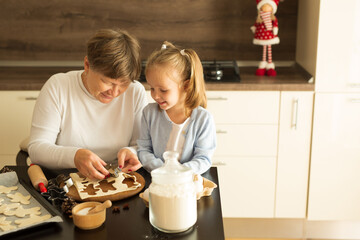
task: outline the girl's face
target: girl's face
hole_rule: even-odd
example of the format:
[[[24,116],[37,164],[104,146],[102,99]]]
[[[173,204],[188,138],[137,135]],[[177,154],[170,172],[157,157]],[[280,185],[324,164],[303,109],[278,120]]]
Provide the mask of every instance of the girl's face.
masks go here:
[[[160,108],[167,111],[179,109],[184,110],[185,94],[183,87],[181,87],[182,78],[176,69],[170,66],[166,65],[153,65],[147,69],[146,74],[146,78],[147,82],[150,86],[152,98],[159,104]]]
[[[115,79],[109,78],[98,72],[91,70],[87,57],[85,57],[84,64],[84,68],[85,70],[82,75],[82,80],[86,89],[87,89],[89,93],[102,103],[110,103],[113,99],[117,97],[121,94],[124,93],[130,84],[130,82],[128,79],[124,78]]]

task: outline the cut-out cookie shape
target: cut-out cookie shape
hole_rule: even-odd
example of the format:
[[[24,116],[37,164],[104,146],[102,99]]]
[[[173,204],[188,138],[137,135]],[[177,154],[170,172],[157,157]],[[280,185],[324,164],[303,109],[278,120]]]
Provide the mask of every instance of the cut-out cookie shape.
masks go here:
[[[95,196],[98,197],[108,196],[113,194],[122,192],[127,191],[134,190],[141,187],[141,183],[138,182],[135,176],[121,172],[117,178],[111,177],[104,180],[92,180],[87,178],[83,176],[79,173],[70,173],[70,176],[81,199],[84,199]],[[122,182],[126,179],[133,179],[133,185],[130,187],[125,183]]]
[[[29,195],[25,196],[18,192],[14,194],[7,194],[7,197],[11,198],[12,200],[9,201],[14,202],[20,202],[22,204],[30,204],[29,198],[30,200],[31,196]]]
[[[3,214],[7,216],[12,216],[14,215],[18,217],[25,217],[27,215],[39,215],[41,214],[40,209],[40,207],[36,207],[25,209],[21,206],[18,207],[18,208],[11,210],[5,210]]]
[[[22,227],[30,225],[37,223],[42,222],[46,220],[51,218],[51,215],[47,214],[46,215],[38,216],[34,215],[30,215],[30,217],[29,218],[19,219],[14,221],[15,223],[19,225],[19,227]]]
[[[90,195],[96,195],[96,192],[100,190],[99,189],[95,189],[94,186],[94,184],[88,184],[90,185],[86,185],[86,186],[82,192],[86,193]]]
[[[0,229],[3,231],[7,231],[12,230],[16,228],[16,226],[11,225],[11,222],[13,221],[6,221],[6,217],[0,217]]]
[[[8,187],[1,185],[0,186],[0,193],[9,193],[14,190],[16,190],[19,188],[16,186]]]
[[[101,180],[103,181],[100,181],[98,185],[97,184],[96,188],[100,188],[102,191],[106,193],[107,192],[110,190],[113,191],[117,189],[112,185],[115,183],[115,180],[111,181]]]
[[[9,210],[12,209],[17,208],[21,205],[18,203],[12,203],[10,204],[4,204],[0,206],[0,214],[4,213],[4,212]]]

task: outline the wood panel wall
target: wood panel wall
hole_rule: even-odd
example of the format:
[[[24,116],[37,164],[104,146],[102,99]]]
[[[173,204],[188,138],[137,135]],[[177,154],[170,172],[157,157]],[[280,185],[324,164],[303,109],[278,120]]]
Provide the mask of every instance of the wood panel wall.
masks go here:
[[[155,48],[159,48],[164,40],[168,40],[178,45],[195,49],[202,60],[261,60],[262,48],[252,44],[253,35],[250,30],[250,26],[254,23],[257,13],[255,0],[106,0],[10,0],[0,0],[0,60],[25,61],[39,60],[62,61],[66,60],[81,61],[85,54],[85,41],[99,28],[123,28],[127,30],[138,38],[142,47],[142,58],[145,59]],[[280,44],[273,47],[273,60],[295,60],[298,0],[285,0],[280,3],[276,16],[279,21],[279,30]]]

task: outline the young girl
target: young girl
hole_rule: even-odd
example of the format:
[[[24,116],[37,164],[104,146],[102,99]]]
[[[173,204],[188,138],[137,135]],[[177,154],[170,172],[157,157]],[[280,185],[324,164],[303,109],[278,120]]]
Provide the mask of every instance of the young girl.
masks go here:
[[[164,161],[163,157],[163,153],[167,151],[175,151],[179,153],[179,162],[190,168],[197,174],[201,174],[207,171],[211,166],[211,159],[216,146],[216,133],[215,124],[212,115],[205,109],[206,105],[206,99],[204,78],[202,65],[198,56],[194,50],[190,49],[180,49],[168,42],[164,42],[161,49],[152,53],[148,59],[145,70],[146,79],[151,89],[151,95],[156,103],[152,103],[143,109],[143,113],[140,131],[140,137],[137,142],[138,144],[138,156],[145,169],[150,172],[155,169],[163,165]]]

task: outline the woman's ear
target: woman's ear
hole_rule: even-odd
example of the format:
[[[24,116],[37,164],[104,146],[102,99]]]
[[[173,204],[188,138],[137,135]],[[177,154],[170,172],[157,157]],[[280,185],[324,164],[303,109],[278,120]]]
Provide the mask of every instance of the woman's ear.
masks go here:
[[[86,73],[89,69],[90,67],[90,64],[86,55],[84,58],[84,69]]]

